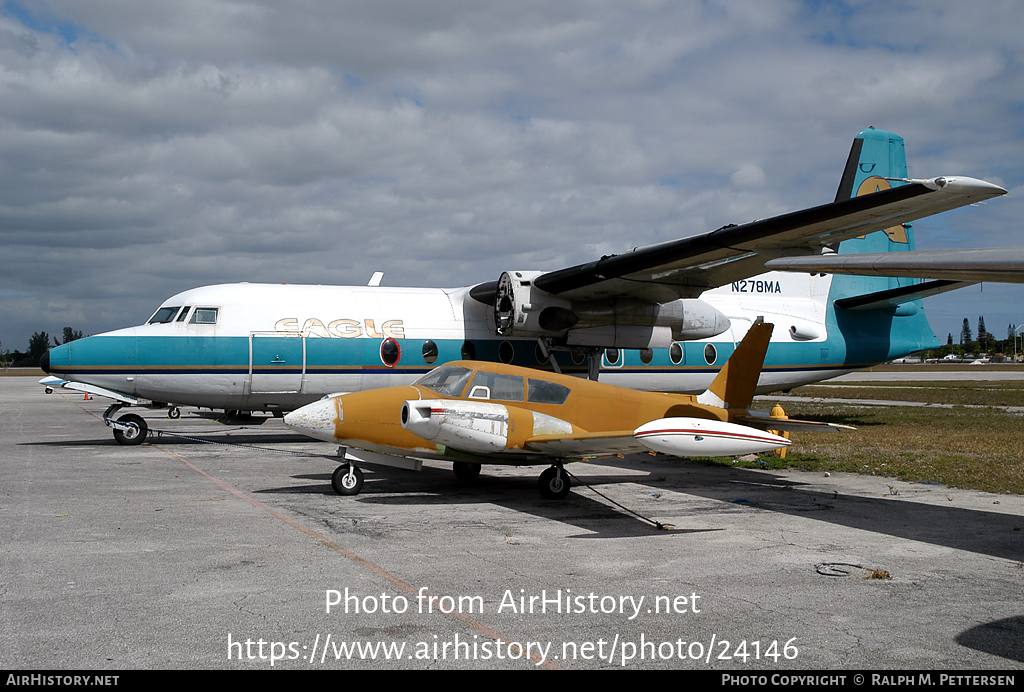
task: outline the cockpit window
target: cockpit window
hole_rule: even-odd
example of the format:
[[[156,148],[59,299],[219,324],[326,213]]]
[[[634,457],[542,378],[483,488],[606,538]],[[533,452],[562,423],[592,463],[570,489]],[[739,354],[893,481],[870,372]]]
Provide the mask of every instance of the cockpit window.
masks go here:
[[[523,401],[523,377],[480,371],[474,377],[469,397],[503,401]]]
[[[565,402],[571,390],[563,385],[536,379],[528,378],[527,383],[527,399],[530,403],[562,405]]]
[[[472,372],[468,369],[456,366],[441,366],[431,371],[426,375],[415,382],[415,384],[426,387],[442,395],[457,397],[461,395]]]
[[[211,308],[197,307],[188,323],[191,324],[216,324],[218,315],[218,308]]]
[[[173,321],[181,306],[175,306],[171,307],[160,307],[148,322],[149,324],[160,323],[168,323]]]
[[[182,312],[178,315],[177,322],[184,322],[190,310],[190,306],[186,306],[180,311]]]

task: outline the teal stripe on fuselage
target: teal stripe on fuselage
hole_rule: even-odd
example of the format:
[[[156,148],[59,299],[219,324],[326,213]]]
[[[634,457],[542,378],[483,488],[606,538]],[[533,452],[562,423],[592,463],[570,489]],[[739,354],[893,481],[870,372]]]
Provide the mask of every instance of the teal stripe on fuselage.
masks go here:
[[[159,337],[95,336],[73,342],[51,350],[51,371],[57,374],[106,374],[247,373],[249,369],[249,337]],[[878,311],[859,313],[841,311],[842,330],[851,338],[844,338],[830,305],[828,339],[823,342],[772,342],[766,357],[764,370],[777,371],[826,370],[862,367],[930,347],[920,339],[907,338],[901,322],[918,318],[885,316]],[[423,374],[437,365],[462,358],[462,340],[435,340],[439,356],[431,365],[422,356],[423,340],[400,339],[401,359],[392,369],[380,360],[378,339],[336,339],[306,338],[305,370],[306,374],[379,373]],[[684,357],[678,365],[671,362],[668,349],[655,349],[650,364],[643,364],[638,350],[620,350],[623,366],[603,366],[603,372],[659,374],[717,372],[735,349],[732,341],[713,343],[718,354],[711,365],[704,361],[706,342],[682,342]],[[511,340],[515,353],[511,364],[543,368],[535,359],[535,340]],[[498,361],[499,340],[474,340],[478,360]],[[265,351],[286,351],[299,345],[295,337],[258,337],[265,340]],[[557,362],[565,373],[586,373],[586,364],[574,364],[569,353],[556,351]],[[298,372],[302,362],[280,366],[256,362],[253,366],[254,373]]]

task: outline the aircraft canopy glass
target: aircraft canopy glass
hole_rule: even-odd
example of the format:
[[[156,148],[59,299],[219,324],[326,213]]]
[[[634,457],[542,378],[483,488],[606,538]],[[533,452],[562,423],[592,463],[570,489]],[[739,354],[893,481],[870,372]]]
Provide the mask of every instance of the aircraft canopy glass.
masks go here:
[[[216,324],[218,315],[218,308],[211,308],[197,307],[192,316],[189,322],[191,324]]]
[[[527,399],[529,403],[562,405],[568,397],[571,390],[567,387],[559,384],[537,379],[527,378]]]
[[[442,366],[434,369],[415,382],[415,384],[426,387],[443,395],[456,397],[461,395],[472,372],[471,370],[457,366]]]
[[[478,371],[472,381],[467,398],[517,402],[524,402],[524,378],[520,376]],[[457,397],[462,396],[468,382],[474,371],[459,366],[445,365],[434,369],[414,383],[426,387],[442,395]],[[525,390],[526,399],[529,403],[563,405],[571,392],[570,388],[560,384],[533,378],[527,378]]]
[[[167,323],[172,322],[180,309],[181,306],[174,306],[170,307],[162,307],[157,310],[148,322],[149,324],[160,323]]]
[[[472,398],[519,402],[523,401],[524,389],[523,376],[509,375],[480,371],[474,377],[468,398]]]

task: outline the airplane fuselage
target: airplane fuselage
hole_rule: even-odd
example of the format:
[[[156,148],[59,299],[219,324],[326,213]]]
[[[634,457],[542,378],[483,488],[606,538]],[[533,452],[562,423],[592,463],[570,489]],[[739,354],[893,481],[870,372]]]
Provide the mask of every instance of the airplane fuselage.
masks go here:
[[[224,284],[187,290],[165,301],[149,323],[82,339],[50,350],[48,368],[54,375],[140,398],[181,405],[244,410],[289,411],[329,394],[408,384],[436,366],[454,360],[477,359],[551,370],[536,340],[496,337],[492,308],[470,297],[468,288],[450,289],[254,284]],[[600,381],[646,391],[703,392],[758,315],[777,325],[759,382],[759,392],[788,389],[938,345],[916,303],[898,310],[848,311],[833,306],[833,284],[850,278],[773,272],[705,292],[700,298],[728,316],[732,326],[714,338],[672,343],[670,347],[640,350],[607,348],[600,353]],[[562,372],[587,376],[586,354],[581,349],[553,351]],[[875,290],[888,288],[890,280],[878,277]]]

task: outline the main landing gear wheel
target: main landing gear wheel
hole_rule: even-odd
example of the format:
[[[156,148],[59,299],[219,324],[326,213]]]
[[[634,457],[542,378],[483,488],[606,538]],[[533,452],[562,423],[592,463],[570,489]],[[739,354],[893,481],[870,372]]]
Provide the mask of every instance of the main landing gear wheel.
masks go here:
[[[146,438],[148,433],[148,427],[145,421],[141,416],[134,414],[127,414],[118,419],[118,422],[127,424],[131,427],[126,431],[122,431],[115,427],[113,433],[115,440],[122,445],[132,446],[141,444]]]
[[[180,418],[181,413],[179,407],[170,407],[168,411],[167,415],[169,419],[173,419],[175,420]]]
[[[345,464],[338,467],[333,473],[331,483],[334,490],[337,494],[345,496],[357,495],[360,492],[364,482],[364,478],[363,474],[359,468],[349,464]]]
[[[478,463],[457,461],[453,463],[453,471],[457,478],[464,481],[468,481],[473,480],[478,477],[481,471],[481,464]]]
[[[557,466],[553,466],[542,473],[539,478],[538,485],[540,494],[546,499],[563,499],[569,494],[570,488],[569,478],[561,467]]]

